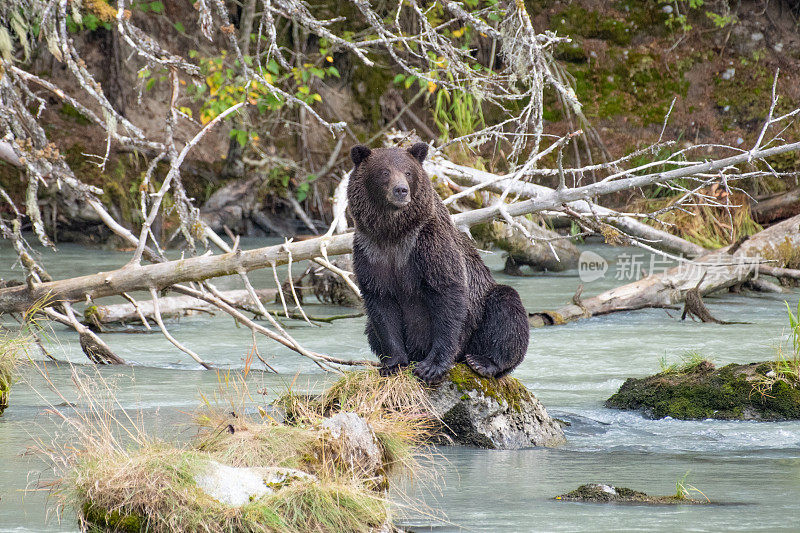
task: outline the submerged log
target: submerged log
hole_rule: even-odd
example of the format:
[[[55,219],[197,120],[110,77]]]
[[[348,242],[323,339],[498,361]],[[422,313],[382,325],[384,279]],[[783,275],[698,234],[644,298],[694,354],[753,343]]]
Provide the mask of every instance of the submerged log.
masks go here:
[[[139,314],[132,302],[100,306],[88,306],[84,312],[84,322],[88,324],[97,324],[128,323],[141,322]],[[208,303],[189,296],[167,296],[159,299],[159,310],[163,318],[185,316],[203,312],[213,312],[219,309]],[[235,307],[256,307],[247,290],[232,290],[219,293]],[[136,302],[142,314],[149,322],[156,323],[152,299]],[[270,303],[277,293],[277,289],[263,289],[255,291],[263,303]]]
[[[572,303],[556,310],[547,310],[529,314],[529,322],[535,327],[563,324],[578,319],[617,312],[647,308],[670,307],[684,301],[688,292],[696,287],[700,295],[705,295],[746,281],[757,275],[761,264],[767,258],[775,256],[779,247],[789,245],[800,248],[800,214],[752,236],[735,249],[733,245],[697,258],[695,263],[683,263],[662,273],[652,274],[642,279],[604,292],[596,296]]]

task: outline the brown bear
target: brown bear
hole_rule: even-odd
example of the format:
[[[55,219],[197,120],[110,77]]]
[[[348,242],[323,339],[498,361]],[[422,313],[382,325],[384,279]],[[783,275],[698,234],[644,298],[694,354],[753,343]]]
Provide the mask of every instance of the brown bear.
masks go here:
[[[380,357],[382,375],[388,375],[414,362],[414,374],[430,384],[440,381],[456,362],[464,361],[480,375],[498,378],[509,373],[523,360],[529,341],[527,314],[518,293],[511,287],[497,284],[466,235],[457,230],[422,166],[428,151],[428,144],[416,143],[410,149],[392,148],[370,149],[360,144],[352,148],[351,155],[354,165],[347,191],[350,211],[355,223],[353,254],[354,271],[363,295],[367,317],[366,333],[371,350]]]

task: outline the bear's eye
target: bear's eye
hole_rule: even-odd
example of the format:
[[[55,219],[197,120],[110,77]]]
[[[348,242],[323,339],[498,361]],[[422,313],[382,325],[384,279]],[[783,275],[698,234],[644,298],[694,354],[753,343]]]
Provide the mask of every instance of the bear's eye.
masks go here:
[[[390,171],[387,169],[383,169],[381,172],[381,177],[384,178],[388,178],[390,175]]]
[[[408,169],[405,173],[406,178],[409,178],[409,180],[412,176],[412,172],[409,170]]]

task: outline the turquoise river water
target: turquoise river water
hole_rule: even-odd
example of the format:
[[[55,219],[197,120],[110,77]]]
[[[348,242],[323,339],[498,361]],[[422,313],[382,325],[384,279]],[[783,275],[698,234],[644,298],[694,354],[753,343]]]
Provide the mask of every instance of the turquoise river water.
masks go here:
[[[677,362],[686,351],[696,350],[719,364],[772,359],[786,334],[785,300],[796,306],[800,292],[784,294],[721,294],[706,300],[713,314],[722,320],[746,320],[751,324],[730,326],[680,322],[678,312],[652,309],[604,316],[562,326],[533,330],[527,358],[513,374],[531,388],[553,416],[569,421],[567,444],[559,448],[495,451],[455,447],[438,447],[433,461],[434,479],[406,486],[407,498],[422,502],[445,521],[406,511],[402,523],[415,531],[593,531],[765,531],[800,530],[800,422],[769,423],[708,421],[647,420],[638,414],[605,409],[602,404],[627,378],[658,372],[660,359]],[[53,475],[46,462],[31,449],[39,442],[63,439],[62,430],[46,410],[60,402],[31,367],[13,390],[10,407],[0,419],[0,531],[76,531],[77,525],[69,509],[57,512],[54,498],[41,488]],[[201,394],[214,393],[218,374],[201,369],[159,334],[141,335],[116,333],[103,338],[133,366],[99,368],[100,373],[114,382],[120,405],[141,418],[148,431],[163,438],[185,439],[193,435],[189,413],[199,405]],[[206,359],[224,368],[241,369],[251,345],[250,333],[223,316],[199,315],[170,323],[171,333]],[[674,493],[676,481],[685,478],[718,505],[661,507],[585,504],[554,501],[553,497],[588,482],[605,482],[658,495]],[[251,385],[275,395],[292,383],[295,389],[319,390],[331,378],[305,359],[265,339],[259,341],[260,351],[281,374],[250,372]],[[502,275],[500,255],[485,255],[498,280],[517,287],[528,310],[553,309],[570,300],[579,282],[577,271],[517,278]],[[370,357],[361,317],[318,327],[292,322],[290,331],[305,347],[346,358]],[[61,245],[57,254],[42,250],[42,260],[54,277],[62,278],[122,267],[130,254]],[[53,353],[64,362],[43,364],[49,378],[67,399],[75,396],[69,361],[91,373],[73,332],[56,325],[48,342]],[[584,298],[623,282],[614,279],[632,250],[586,245],[610,261],[607,276],[585,285]],[[21,277],[11,248],[0,242],[0,278]],[[255,271],[250,277],[257,287],[273,286],[271,271]],[[306,308],[315,315],[339,313],[343,310],[312,304]],[[237,289],[236,279],[222,279],[217,286]],[[246,247],[263,246],[264,241],[250,240]]]

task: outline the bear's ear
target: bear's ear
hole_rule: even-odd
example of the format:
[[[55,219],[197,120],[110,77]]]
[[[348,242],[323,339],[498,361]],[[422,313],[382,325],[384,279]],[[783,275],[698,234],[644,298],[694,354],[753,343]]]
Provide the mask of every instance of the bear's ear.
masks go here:
[[[355,166],[357,167],[364,161],[368,158],[372,151],[367,147],[363,145],[355,145],[351,150],[351,158]]]
[[[414,158],[418,160],[420,164],[423,163],[427,155],[429,147],[427,143],[421,142],[416,143],[407,150]]]

